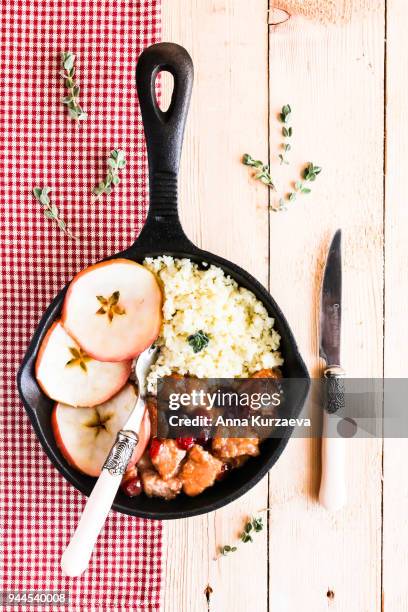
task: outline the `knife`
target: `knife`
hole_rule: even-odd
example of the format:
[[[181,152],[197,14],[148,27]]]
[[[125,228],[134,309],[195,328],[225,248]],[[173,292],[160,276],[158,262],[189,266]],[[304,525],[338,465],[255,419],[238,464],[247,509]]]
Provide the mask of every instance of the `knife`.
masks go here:
[[[147,376],[157,354],[158,348],[153,345],[139,355],[135,368],[136,381],[138,386],[138,396],[132,411],[122,430],[118,432],[116,440],[104,464],[100,475],[87,501],[77,527],[70,541],[61,558],[61,567],[64,575],[71,577],[80,576],[87,568],[98,536],[104,524],[113,502],[128,464],[139,439],[138,435],[146,407],[146,396],[147,392],[146,383]]]
[[[329,510],[334,511],[345,505],[347,496],[345,472],[346,464],[346,439],[338,434],[337,426],[342,419],[335,415],[344,408],[344,382],[345,372],[340,365],[341,320],[342,280],[341,245],[341,229],[334,234],[327,258],[323,280],[321,296],[320,325],[320,340],[319,351],[320,357],[327,363],[323,373],[326,380],[326,402],[323,412],[323,423],[321,457],[322,470],[319,497],[319,502]]]

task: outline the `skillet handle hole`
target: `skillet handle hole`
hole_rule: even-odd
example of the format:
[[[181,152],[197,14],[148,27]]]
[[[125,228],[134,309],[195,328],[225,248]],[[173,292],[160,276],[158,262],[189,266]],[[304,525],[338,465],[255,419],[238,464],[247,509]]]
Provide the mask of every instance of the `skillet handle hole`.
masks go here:
[[[169,71],[165,70],[160,70],[156,76],[155,84],[156,102],[157,105],[164,114],[168,109],[169,109],[174,90],[174,77]]]

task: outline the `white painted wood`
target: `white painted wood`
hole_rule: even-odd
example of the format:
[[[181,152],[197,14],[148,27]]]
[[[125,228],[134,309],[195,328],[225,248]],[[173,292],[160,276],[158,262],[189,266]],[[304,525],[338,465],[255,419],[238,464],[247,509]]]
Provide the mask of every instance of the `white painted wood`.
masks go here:
[[[192,55],[195,67],[195,80],[183,154],[180,181],[181,218],[190,238],[205,249],[220,254],[244,267],[266,285],[268,276],[268,191],[251,179],[248,170],[239,160],[246,151],[266,160],[268,155],[268,98],[267,49],[268,45],[267,4],[264,0],[255,0],[249,5],[241,0],[173,0],[163,3],[163,39],[183,44]],[[207,611],[208,607],[204,591],[208,583],[213,588],[208,609],[214,611],[267,612],[267,532],[260,533],[253,545],[243,545],[231,557],[214,560],[218,547],[235,541],[247,515],[267,506],[267,478],[258,486],[242,499],[211,515],[182,521],[164,523],[166,537],[163,609],[167,612],[188,612]]]
[[[284,103],[291,103],[293,110],[292,165],[283,170],[282,185],[285,192],[308,160],[323,167],[323,172],[313,185],[312,193],[295,201],[286,213],[271,213],[271,292],[287,316],[312,375],[322,376],[322,364],[318,357],[318,307],[321,279],[330,241],[336,229],[343,228],[343,326],[342,365],[350,376],[382,376],[382,334],[383,277],[382,268],[383,195],[383,116],[384,11],[383,7],[363,19],[355,19],[343,26],[325,25],[297,17],[270,29],[270,78],[271,154],[274,175],[281,176],[277,155],[282,137],[276,115]],[[351,440],[347,461],[348,502],[343,509],[335,513],[329,512],[318,503],[320,475],[320,440],[290,440],[287,450],[270,474],[270,610],[288,611],[303,610],[318,612],[329,609],[345,612],[374,612],[381,609],[381,442],[377,440]]]
[[[408,212],[405,182],[408,153],[408,47],[406,27],[408,16],[408,3],[404,0],[387,0],[387,115],[386,128],[387,140],[386,173],[385,242],[385,377],[408,377],[407,357],[408,335],[407,314],[408,292]],[[384,444],[383,532],[383,570],[384,612],[406,612],[408,608],[408,527],[406,518],[408,514],[408,481],[405,475],[405,466],[408,461],[408,439],[385,439]]]
[[[270,153],[276,175],[281,171],[276,160],[281,134],[276,115],[283,103],[293,104],[293,164],[280,175],[285,191],[306,160],[323,165],[323,172],[314,185],[312,194],[293,204],[287,213],[271,213],[270,225],[271,249],[268,255],[267,189],[253,181],[239,160],[244,151],[266,160],[268,156],[267,60],[266,6],[264,2],[245,3],[240,0],[175,0],[163,3],[163,39],[183,43],[192,54],[197,72],[181,169],[181,215],[189,236],[200,245],[236,261],[266,283],[270,258],[271,292],[288,317],[312,375],[321,376],[317,341],[318,319],[317,301],[328,245],[335,230],[342,226],[344,258],[343,364],[350,376],[382,376],[383,366],[383,170],[384,0],[374,3],[360,17],[347,10],[346,25],[324,25],[312,19],[293,18],[279,26],[270,28]],[[165,572],[163,610],[172,612],[268,610],[278,612],[335,610],[343,612],[373,612],[381,610],[381,440],[351,440],[347,461],[348,504],[337,513],[329,513],[317,503],[320,478],[320,440],[292,440],[270,475],[270,504],[269,544],[263,531],[254,545],[242,546],[236,554],[214,562],[215,546],[232,542],[241,529],[245,516],[267,505],[266,480],[238,502],[212,515],[165,524]],[[397,541],[401,520],[395,502],[408,504],[408,489],[397,495],[391,479],[388,496],[389,584],[394,570],[392,548],[397,548],[401,570],[398,591],[386,610],[403,609],[407,557],[403,541]],[[394,251],[387,251],[394,262],[398,259],[407,216],[401,183],[396,181],[393,202],[398,192],[398,209],[389,220],[386,231],[393,237]],[[404,39],[404,0],[387,0],[396,15],[400,42],[395,42],[395,87],[408,73],[403,62],[398,68],[398,48]],[[396,102],[393,133],[405,126],[405,108]],[[391,353],[396,342],[401,357],[407,340],[398,338],[396,318],[394,333],[385,349]],[[407,156],[403,139],[396,140],[393,166],[397,174],[401,152]],[[390,286],[406,280],[406,272],[388,272]],[[402,303],[393,303],[390,312],[403,321]],[[203,592],[208,582],[213,589],[208,606]],[[389,457],[390,472],[398,463],[397,453]],[[267,543],[269,547],[269,596],[267,588]]]

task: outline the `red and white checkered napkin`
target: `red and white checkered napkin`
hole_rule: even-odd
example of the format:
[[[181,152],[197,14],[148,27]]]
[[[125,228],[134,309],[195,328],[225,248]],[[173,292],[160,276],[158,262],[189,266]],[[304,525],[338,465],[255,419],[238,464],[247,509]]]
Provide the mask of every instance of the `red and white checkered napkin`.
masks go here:
[[[85,498],[62,478],[46,457],[34,433],[17,394],[15,378],[17,370],[40,316],[51,299],[75,272],[131,243],[141,228],[146,212],[146,169],[144,140],[135,87],[135,67],[140,51],[160,38],[160,0],[3,0],[2,22],[1,155],[5,179],[1,192],[1,253],[3,308],[1,349],[4,363],[3,389],[4,393],[1,461],[2,465],[3,579],[3,590],[62,590],[70,592],[70,610],[155,610],[159,608],[161,576],[161,524],[114,513],[109,517],[88,571],[79,579],[64,579],[59,568],[60,556],[78,520]],[[61,102],[65,88],[59,74],[60,54],[63,50],[76,53],[77,78],[81,86],[80,101],[89,118],[79,124],[70,119]],[[121,174],[122,180],[110,196],[91,204],[91,188],[106,175],[106,157],[114,147],[123,148],[128,164]],[[45,216],[30,192],[35,185],[52,187],[52,199],[79,238],[76,242],[69,239]]]

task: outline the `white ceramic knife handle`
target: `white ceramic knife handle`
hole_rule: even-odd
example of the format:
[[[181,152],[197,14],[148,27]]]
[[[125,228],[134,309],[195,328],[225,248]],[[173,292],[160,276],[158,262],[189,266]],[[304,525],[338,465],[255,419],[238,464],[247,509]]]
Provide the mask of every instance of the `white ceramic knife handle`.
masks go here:
[[[345,505],[347,500],[346,477],[346,451],[347,439],[340,437],[331,437],[334,433],[329,431],[334,423],[340,421],[335,417],[331,416],[324,410],[323,438],[322,436],[321,461],[322,467],[321,480],[319,494],[319,501],[328,511],[337,511]]]
[[[345,406],[344,383],[345,372],[338,366],[330,366],[324,371],[327,392],[326,405],[323,414],[323,420],[321,462],[322,469],[319,496],[319,501],[327,510],[332,511],[338,510],[346,504],[347,497],[346,480],[346,450],[347,440],[339,435],[338,426],[343,417],[341,413]],[[340,411],[340,418],[335,415]]]
[[[138,440],[137,435],[130,431],[120,431],[101,472],[99,477],[89,497],[81,516],[77,527],[61,559],[61,569],[66,576],[73,577],[79,576],[87,569],[96,541],[108,515],[125,471]]]

